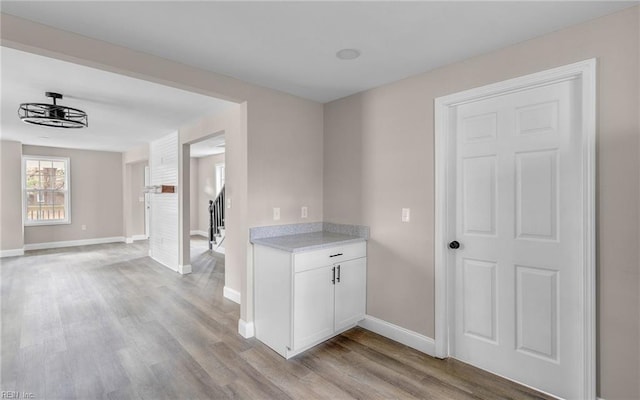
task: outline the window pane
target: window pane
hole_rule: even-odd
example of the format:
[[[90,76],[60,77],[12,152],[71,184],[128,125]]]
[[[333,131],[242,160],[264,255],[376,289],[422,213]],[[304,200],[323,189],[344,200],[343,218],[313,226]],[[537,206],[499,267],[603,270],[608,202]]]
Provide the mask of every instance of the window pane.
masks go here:
[[[47,189],[51,189],[55,188],[56,178],[56,174],[54,169],[50,167],[40,169],[42,170],[42,174],[41,179],[43,186]]]
[[[35,160],[27,160],[26,163],[26,170],[27,174],[38,174],[39,172],[39,161]]]
[[[36,221],[40,219],[40,204],[37,200],[37,192],[27,192],[26,197],[27,201],[27,205],[26,216],[27,221]]]
[[[62,173],[62,176],[58,171],[58,174],[55,179],[55,189],[65,189],[65,177]]]
[[[49,205],[44,205],[44,203],[41,207],[41,220],[51,220],[56,219],[54,211],[53,206]]]
[[[39,192],[33,191],[27,191],[26,194],[26,198],[27,206],[36,206],[40,204],[39,199]]]
[[[52,197],[53,201],[52,203],[59,206],[64,206],[65,204],[65,193],[63,192],[52,192]]]
[[[41,189],[42,187],[40,174],[35,173],[33,174],[27,173],[26,176],[26,188],[29,189]]]
[[[54,202],[53,206],[54,218],[58,220],[62,220],[65,219],[65,193],[61,192],[54,192]]]
[[[65,173],[65,163],[61,161],[54,161],[53,164],[53,169],[54,167],[59,175],[64,175]]]

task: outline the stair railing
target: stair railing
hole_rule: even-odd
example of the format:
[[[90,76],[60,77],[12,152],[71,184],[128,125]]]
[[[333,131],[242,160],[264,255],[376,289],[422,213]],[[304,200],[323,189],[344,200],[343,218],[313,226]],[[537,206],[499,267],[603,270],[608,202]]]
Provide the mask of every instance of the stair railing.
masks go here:
[[[212,250],[213,248],[214,236],[219,233],[219,228],[224,228],[225,226],[224,210],[225,198],[225,187],[224,185],[215,200],[209,200],[209,212],[210,216],[209,225],[209,249]]]

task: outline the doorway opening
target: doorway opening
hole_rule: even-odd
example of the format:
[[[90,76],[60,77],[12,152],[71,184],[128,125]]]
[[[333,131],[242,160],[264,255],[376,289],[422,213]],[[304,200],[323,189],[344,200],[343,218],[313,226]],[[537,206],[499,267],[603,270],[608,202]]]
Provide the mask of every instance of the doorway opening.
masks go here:
[[[189,223],[191,258],[201,258],[198,264],[202,264],[202,257],[207,257],[214,261],[224,269],[224,260],[226,231],[225,220],[225,177],[224,173],[225,159],[225,133],[216,133],[189,144],[189,194],[190,214]]]

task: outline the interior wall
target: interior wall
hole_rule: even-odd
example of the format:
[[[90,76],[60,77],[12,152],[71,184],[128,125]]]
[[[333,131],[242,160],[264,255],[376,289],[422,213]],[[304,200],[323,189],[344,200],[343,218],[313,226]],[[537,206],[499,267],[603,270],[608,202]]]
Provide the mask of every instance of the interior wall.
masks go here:
[[[199,225],[199,205],[198,200],[200,188],[199,190],[199,158],[190,158],[190,224],[190,228],[191,234],[195,234],[195,230],[196,231],[200,230]]]
[[[174,193],[150,193],[151,213],[149,247],[149,255],[155,260],[175,271],[180,271],[180,265],[191,265],[188,260],[186,264],[181,263],[179,259],[179,201],[177,189]],[[179,187],[179,140],[178,133],[174,132],[151,142],[149,162],[150,172],[150,185],[163,185]]]
[[[149,164],[146,162],[139,162],[131,165],[130,195],[131,211],[131,237],[135,237],[139,238],[145,235],[145,225],[144,178],[145,167]]]
[[[0,144],[0,255],[11,254],[7,250],[21,252],[24,245],[23,237],[22,208],[22,184],[21,180],[22,158],[22,144],[18,142],[2,140]]]
[[[300,222],[297,203],[305,202],[309,209],[309,221],[322,221],[322,158],[323,106],[319,103],[251,84],[226,76],[50,27],[6,14],[0,14],[2,29],[1,44],[5,46],[93,67],[240,103],[239,135],[232,139],[236,145],[232,155],[231,146],[227,140],[227,176],[230,183],[233,175],[233,187],[227,185],[228,197],[234,204],[227,217],[236,220],[233,229],[227,229],[225,253],[226,258],[225,267],[241,269],[241,319],[250,324],[253,319],[252,298],[252,267],[249,262],[248,227],[266,224]],[[272,221],[272,204],[281,207],[281,221]]]
[[[246,209],[247,189],[246,128],[246,104],[240,104],[220,114],[205,117],[179,130],[181,146],[185,146],[217,133],[224,133],[226,146],[226,196],[227,200],[225,217],[226,221],[225,256],[225,287],[242,293],[244,282],[246,278],[245,271],[248,237]],[[199,159],[197,168],[206,169],[209,162]],[[183,264],[189,259],[184,252],[181,256]],[[188,243],[183,236],[183,249],[187,249]],[[198,173],[200,179],[206,179],[206,173]],[[191,170],[191,162],[186,163],[183,159],[183,169],[187,164]],[[208,216],[204,231],[208,232]],[[184,202],[180,211],[185,215]],[[179,186],[181,193],[186,189]],[[243,295],[242,304],[246,297]],[[206,198],[208,209],[208,196]]]
[[[123,204],[122,153],[23,145],[23,155],[70,157],[70,192],[71,224],[36,226],[25,226],[24,231],[24,244],[32,244],[89,239],[123,237]],[[82,230],[82,225],[86,225],[86,230]],[[17,196],[22,195],[18,191]]]
[[[598,252],[598,365],[599,396],[608,400],[639,398],[638,377],[640,373],[640,317],[639,296],[640,260],[638,252],[640,206],[639,119],[639,10],[635,7],[513,46],[342,99],[325,105],[324,170],[324,213],[326,221],[370,225],[371,231],[368,252],[368,286],[367,313],[429,337],[434,337],[434,99],[441,96],[575,62],[596,57],[598,62],[597,202]],[[411,207],[411,223],[401,223],[402,207]]]
[[[208,232],[209,226],[209,200],[215,200],[221,188],[217,187],[216,172],[216,165],[225,163],[225,153],[199,158],[198,166],[198,185],[197,200],[198,222],[198,230]]]
[[[250,109],[248,123],[248,131],[256,133],[249,136],[248,149],[249,175],[249,203],[248,207],[250,227],[322,221],[323,213],[323,109],[313,102],[300,102],[293,98],[285,98],[280,101],[271,103],[269,107],[254,107],[254,102],[249,102]],[[279,207],[281,218],[278,222],[273,220],[273,207]],[[308,219],[301,219],[301,206],[308,206]]]
[[[134,187],[133,166],[139,163],[143,163],[143,165],[148,165],[149,155],[149,144],[145,144],[122,153],[122,171],[123,193],[122,203],[123,205],[123,235],[129,242],[133,240],[133,236],[138,234],[139,229],[137,224],[140,218],[138,212],[140,211],[138,207],[136,193],[138,189]],[[144,223],[144,205],[142,205],[142,218]],[[142,171],[144,178],[144,167]],[[144,225],[142,232],[144,233]]]

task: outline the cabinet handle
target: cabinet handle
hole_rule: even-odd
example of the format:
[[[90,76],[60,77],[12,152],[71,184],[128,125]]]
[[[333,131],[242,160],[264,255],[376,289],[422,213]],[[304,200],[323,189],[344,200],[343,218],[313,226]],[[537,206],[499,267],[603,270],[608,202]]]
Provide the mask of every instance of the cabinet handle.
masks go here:
[[[334,266],[332,269],[333,276],[332,278],[332,282],[335,286],[336,278],[336,269]]]
[[[330,258],[338,256],[342,256],[344,254],[342,253],[336,253],[338,254],[334,254],[329,256]]]
[[[340,280],[340,275],[341,267],[339,264],[337,267],[338,274],[337,275],[337,281],[339,284]]]

